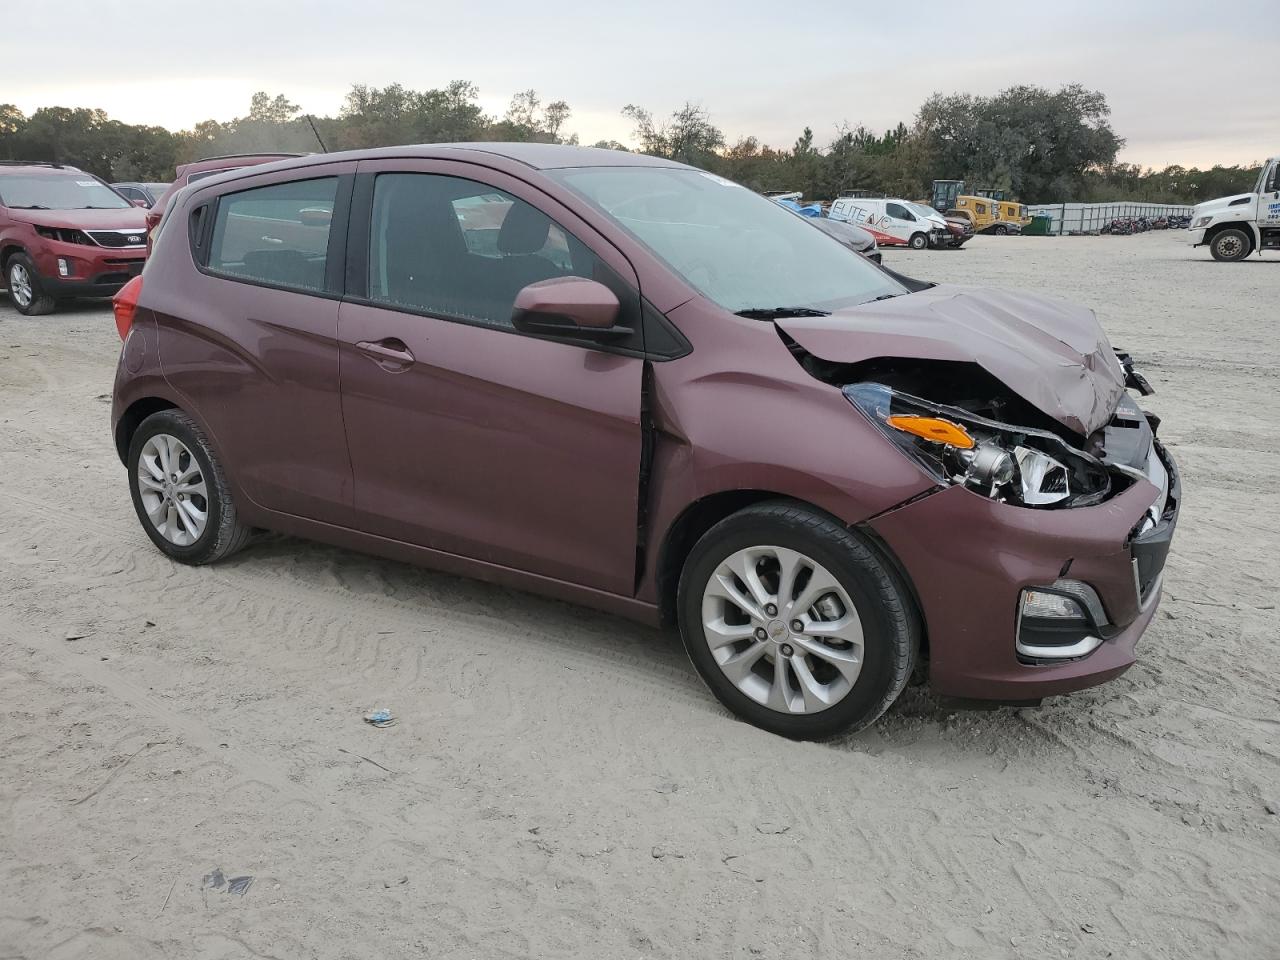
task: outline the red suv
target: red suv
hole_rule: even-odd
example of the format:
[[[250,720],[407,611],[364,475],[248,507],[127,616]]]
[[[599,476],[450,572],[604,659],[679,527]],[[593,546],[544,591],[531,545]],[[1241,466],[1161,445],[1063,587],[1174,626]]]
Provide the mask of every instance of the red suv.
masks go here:
[[[4,162],[0,164],[0,262],[11,301],[18,311],[29,316],[50,313],[62,298],[111,296],[141,271],[146,255],[145,213],[98,178],[69,166],[31,162]]]
[[[302,158],[190,185],[172,203],[146,271],[115,299],[123,344],[114,391],[113,434],[139,522],[156,547],[175,560],[196,565],[226,558],[262,527],[527,589],[653,623],[678,622],[688,655],[715,695],[743,718],[789,737],[823,737],[871,723],[895,700],[921,656],[939,693],[1022,702],[1099,683],[1125,671],[1155,610],[1181,498],[1176,468],[1129,390],[1150,390],[1085,308],[1028,294],[920,283],[875,265],[780,206],[722,177],[655,157],[570,146],[484,143],[390,148]]]

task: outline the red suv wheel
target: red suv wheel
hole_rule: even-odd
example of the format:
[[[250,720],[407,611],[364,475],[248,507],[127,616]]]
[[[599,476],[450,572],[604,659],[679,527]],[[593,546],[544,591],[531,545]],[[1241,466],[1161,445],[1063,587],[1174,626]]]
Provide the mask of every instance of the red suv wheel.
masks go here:
[[[5,266],[5,274],[11,302],[20,313],[30,316],[47,314],[53,311],[56,305],[55,299],[44,292],[33,264],[26,254],[19,253],[12,256]]]

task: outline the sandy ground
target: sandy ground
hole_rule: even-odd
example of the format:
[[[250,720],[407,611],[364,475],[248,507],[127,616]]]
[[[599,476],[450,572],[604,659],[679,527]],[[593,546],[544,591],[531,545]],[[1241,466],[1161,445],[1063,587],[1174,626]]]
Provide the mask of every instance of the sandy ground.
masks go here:
[[[1115,238],[980,238],[962,252],[890,253],[889,261],[921,277],[1032,288],[1094,304],[1117,345],[1131,349],[1160,392],[1150,400],[1185,474],[1186,501],[1162,607],[1133,670],[1110,686],[1026,709],[955,713],[914,688],[874,730],[832,745],[795,745],[732,720],[702,687],[673,637],[569,606],[294,540],[272,539],[213,569],[172,565],[142,535],[107,431],[108,398],[119,343],[101,305],[31,320],[0,306],[0,957],[72,958],[676,957],[1274,958],[1280,956],[1280,814],[1280,739],[1276,591],[1280,534],[1280,427],[1273,418],[1280,365],[1280,257],[1217,265],[1175,233]],[[203,884],[215,869],[255,879],[242,896]],[[373,730],[360,714],[385,705],[400,723]]]

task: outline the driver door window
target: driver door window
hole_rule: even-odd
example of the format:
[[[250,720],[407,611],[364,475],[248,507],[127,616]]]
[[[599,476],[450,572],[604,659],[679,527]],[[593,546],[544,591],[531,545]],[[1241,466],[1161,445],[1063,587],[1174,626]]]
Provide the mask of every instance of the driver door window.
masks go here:
[[[898,219],[908,221],[914,221],[915,217],[906,208],[899,204],[893,203],[889,203],[886,207],[886,211],[889,216]]]
[[[600,279],[598,259],[587,247],[532,205],[492,186],[451,176],[413,173],[380,174],[375,181],[369,267],[369,299],[376,303],[492,327],[511,329],[512,306],[518,292],[530,283],[566,276]]]

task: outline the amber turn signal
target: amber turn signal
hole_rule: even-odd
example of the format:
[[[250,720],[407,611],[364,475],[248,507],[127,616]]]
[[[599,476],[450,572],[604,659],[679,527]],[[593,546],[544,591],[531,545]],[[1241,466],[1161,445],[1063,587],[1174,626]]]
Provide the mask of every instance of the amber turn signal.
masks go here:
[[[887,418],[887,423],[894,428],[925,439],[950,445],[962,449],[969,449],[975,447],[975,441],[963,427],[946,419],[911,415],[892,415]]]

